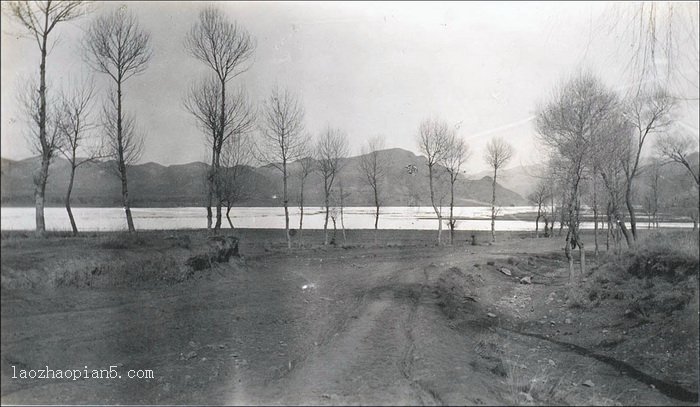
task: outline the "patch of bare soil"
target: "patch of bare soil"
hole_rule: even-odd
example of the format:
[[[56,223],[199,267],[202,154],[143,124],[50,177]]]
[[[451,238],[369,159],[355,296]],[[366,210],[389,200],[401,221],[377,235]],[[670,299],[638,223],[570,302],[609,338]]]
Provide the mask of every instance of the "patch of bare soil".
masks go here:
[[[447,405],[464,404],[697,404],[697,328],[697,295],[669,314],[630,316],[626,311],[638,297],[620,300],[612,294],[603,299],[583,300],[577,305],[567,298],[565,262],[555,239],[531,239],[518,235],[505,236],[495,245],[466,246],[466,234],[455,248],[434,247],[432,233],[398,232],[388,236],[383,246],[368,245],[374,234],[348,233],[350,243],[344,247],[319,247],[320,233],[306,232],[306,247],[287,252],[279,235],[268,231],[239,231],[241,257],[216,260],[181,280],[127,279],[104,285],[2,286],[1,402],[5,403],[128,404],[411,404]],[[116,258],[130,258],[140,265],[149,252],[182,266],[208,250],[206,234],[172,238],[166,233],[145,234],[141,242],[123,243],[102,237],[83,240],[3,241],[2,281],[16,281],[21,270],[58,270],[63,275],[75,274],[56,261],[65,250],[111,250]],[[16,369],[98,369],[112,366],[124,374],[130,370],[149,369],[155,373],[153,379],[13,379]],[[587,276],[582,290],[590,295],[589,283],[608,274],[602,268]],[[689,275],[681,284],[697,284],[697,278]],[[158,264],[168,276],[170,263],[163,261]],[[22,263],[23,254],[31,255],[33,260]],[[646,299],[640,309],[651,309]],[[621,279],[620,288],[633,280]],[[143,277],[145,268],[132,273]]]

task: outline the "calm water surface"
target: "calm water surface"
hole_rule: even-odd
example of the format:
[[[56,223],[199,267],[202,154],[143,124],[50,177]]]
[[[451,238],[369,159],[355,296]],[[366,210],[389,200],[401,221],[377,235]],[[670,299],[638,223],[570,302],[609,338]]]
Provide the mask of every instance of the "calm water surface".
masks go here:
[[[185,207],[181,208],[132,208],[136,229],[197,229],[206,227],[206,211],[200,207]],[[383,207],[380,212],[379,229],[436,229],[436,217],[431,207]],[[123,208],[72,208],[79,229],[85,231],[118,231],[127,229]],[[238,207],[231,210],[231,219],[235,227],[246,228],[263,228],[280,229],[284,228],[284,208],[256,207]],[[536,208],[527,206],[501,208],[496,224],[496,229],[502,231],[520,231],[535,230],[534,215],[532,221],[519,220],[524,214],[534,212]],[[1,209],[1,230],[33,230],[35,226],[34,207],[8,207]],[[490,230],[490,207],[459,207],[455,209],[455,217],[467,218],[457,222],[456,228],[460,230]],[[374,229],[374,207],[349,207],[344,209],[344,224],[347,229]],[[64,208],[45,208],[47,230],[70,230],[70,221]],[[307,207],[304,212],[304,229],[322,229],[324,221],[324,210],[320,207]],[[298,229],[299,215],[299,208],[290,208],[290,227]],[[692,227],[691,223],[675,222],[666,222],[661,227]],[[583,223],[582,228],[593,228],[592,223]],[[337,227],[340,228],[340,216],[337,212],[336,217]],[[224,209],[223,227],[228,227]],[[645,226],[644,219],[640,219],[640,226]],[[442,211],[447,216],[449,208]],[[332,227],[331,220],[328,227]]]

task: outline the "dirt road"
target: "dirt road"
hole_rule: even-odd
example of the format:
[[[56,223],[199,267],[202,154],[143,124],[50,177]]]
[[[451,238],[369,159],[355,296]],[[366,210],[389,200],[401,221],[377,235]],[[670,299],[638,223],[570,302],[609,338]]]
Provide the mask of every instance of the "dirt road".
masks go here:
[[[413,405],[535,403],[629,404],[637,402],[666,404],[693,403],[659,387],[671,383],[698,395],[691,376],[661,374],[658,368],[630,361],[633,370],[660,381],[653,388],[631,370],[565,346],[575,342],[599,356],[581,337],[587,330],[635,330],[626,326],[591,325],[590,320],[571,313],[561,300],[564,281],[563,262],[545,254],[558,250],[555,244],[512,240],[492,246],[463,246],[458,249],[417,246],[408,247],[309,249],[295,252],[248,250],[247,257],[216,266],[201,278],[173,285],[136,289],[56,289],[52,291],[8,290],[2,294],[2,403],[215,404],[408,404]],[[132,370],[153,370],[153,379],[13,379],[16,369],[42,369],[45,365],[52,369],[98,369],[113,366],[122,373]],[[531,275],[535,284],[518,284],[518,277]],[[499,271],[503,266],[512,269],[512,277]]]

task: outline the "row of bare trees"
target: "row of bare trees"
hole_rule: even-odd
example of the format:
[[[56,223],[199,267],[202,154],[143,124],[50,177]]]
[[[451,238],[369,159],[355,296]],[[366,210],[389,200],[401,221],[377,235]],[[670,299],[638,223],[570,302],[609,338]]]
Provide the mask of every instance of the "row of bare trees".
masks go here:
[[[56,37],[53,33],[59,24],[81,17],[89,11],[87,5],[79,1],[19,1],[6,3],[8,13],[37,44],[41,55],[38,86],[30,85],[22,99],[30,121],[30,143],[41,159],[41,165],[34,178],[35,194],[36,231],[41,234],[45,232],[44,203],[50,163],[59,150],[71,165],[71,174],[65,201],[73,232],[79,232],[70,207],[70,198],[77,168],[86,163],[104,157],[114,158],[116,171],[121,182],[122,200],[129,230],[135,230],[131,214],[128,190],[127,165],[138,159],[143,147],[143,139],[136,126],[134,117],[126,112],[123,105],[123,85],[128,79],[145,71],[151,56],[150,35],[140,27],[135,15],[121,8],[97,17],[89,24],[81,41],[84,60],[96,72],[107,75],[111,81],[109,93],[103,105],[100,120],[95,120],[92,114],[95,92],[92,82],[86,81],[71,88],[62,90],[53,96],[49,95],[46,78],[49,49],[55,45]]]
[[[598,253],[598,209],[600,201],[605,202],[609,229],[623,236],[628,247],[633,247],[638,238],[638,225],[634,197],[635,185],[642,171],[641,157],[652,136],[658,137],[658,144],[663,155],[673,159],[673,146],[677,146],[684,152],[676,156],[676,161],[682,164],[689,151],[678,138],[667,135],[672,129],[671,113],[675,104],[674,99],[662,87],[650,86],[624,96],[606,86],[601,80],[591,73],[581,73],[564,82],[556,88],[547,102],[538,108],[536,126],[540,139],[549,149],[552,154],[549,169],[557,184],[565,193],[559,201],[562,208],[562,224],[567,226],[565,251],[569,264],[570,282],[574,282],[574,269],[573,250],[578,249],[581,275],[585,270],[585,246],[579,231],[584,194],[592,197],[590,204],[593,210],[595,252]],[[549,193],[541,185],[533,194],[531,200],[541,206]],[[597,195],[600,183],[605,191],[603,200]],[[689,162],[686,166],[692,174],[694,168]],[[658,207],[658,195],[654,205]]]
[[[449,193],[449,212],[447,224],[450,229],[450,244],[454,244],[455,231],[457,222],[454,214],[455,200],[455,186],[467,160],[472,155],[469,147],[463,139],[457,135],[455,129],[451,128],[445,121],[434,118],[429,118],[420,123],[418,142],[420,151],[426,156],[427,161],[430,201],[438,221],[438,228],[437,243],[441,244],[443,217],[442,208],[445,195],[439,192],[442,172],[446,173]],[[484,159],[493,171],[492,184],[491,215],[491,233],[492,241],[496,241],[495,232],[495,220],[497,216],[497,183],[498,171],[509,162],[514,153],[513,147],[501,138],[495,137],[488,142],[484,154]]]

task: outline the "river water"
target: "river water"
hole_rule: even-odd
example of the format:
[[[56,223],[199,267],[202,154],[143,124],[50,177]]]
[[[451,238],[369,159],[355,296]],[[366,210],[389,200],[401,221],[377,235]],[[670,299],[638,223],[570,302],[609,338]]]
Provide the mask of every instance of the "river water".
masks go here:
[[[178,208],[131,208],[136,229],[197,229],[206,227],[206,210],[200,207],[182,207]],[[380,212],[379,229],[400,229],[429,230],[436,229],[437,220],[432,207],[383,207]],[[118,231],[127,229],[123,208],[72,208],[78,228],[83,231]],[[261,228],[280,229],[284,228],[284,210],[280,207],[237,207],[231,209],[230,216],[235,228]],[[506,231],[520,231],[535,230],[534,216],[530,215],[536,208],[528,206],[500,208],[495,230]],[[455,227],[459,230],[490,230],[490,207],[456,207],[454,215],[459,219]],[[0,209],[2,230],[33,230],[35,226],[34,207],[5,207]],[[374,229],[374,207],[349,207],[344,209],[344,223],[346,229]],[[47,230],[70,230],[70,221],[64,208],[45,208]],[[307,207],[304,212],[304,229],[322,229],[324,221],[324,210],[320,207]],[[298,228],[299,216],[299,208],[290,208],[290,228]],[[692,227],[692,223],[680,222],[666,222],[659,225],[663,227]],[[639,227],[646,227],[644,216],[640,216]],[[340,213],[336,213],[337,228],[341,227]],[[582,228],[593,228],[592,222],[582,223]],[[223,227],[228,227],[224,209]],[[447,216],[449,209],[444,207],[442,215]],[[329,229],[333,225],[329,219]]]

